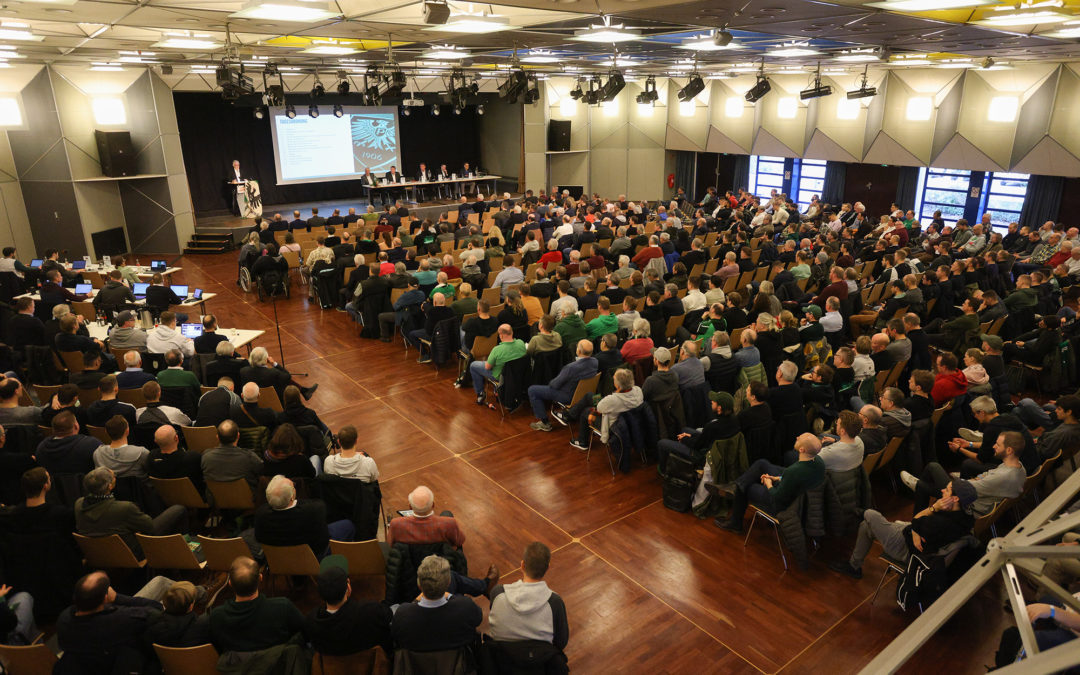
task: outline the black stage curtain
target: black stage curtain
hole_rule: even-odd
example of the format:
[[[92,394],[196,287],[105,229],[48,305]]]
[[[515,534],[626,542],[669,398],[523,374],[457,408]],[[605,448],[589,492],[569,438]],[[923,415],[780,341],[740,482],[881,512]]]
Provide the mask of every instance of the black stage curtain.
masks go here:
[[[216,93],[173,92],[181,145],[194,209],[197,215],[228,210],[231,193],[226,190],[224,182],[231,169],[232,159],[239,159],[243,173],[259,180],[263,203],[268,205],[317,202],[360,197],[362,192],[353,180],[277,186],[269,117],[259,120],[254,118],[252,108],[229,105]],[[444,163],[455,173],[466,161],[477,167],[480,155],[478,116],[472,106],[455,116],[450,106],[443,106],[438,117],[432,116],[430,106],[413,109],[411,116],[399,116],[403,166],[398,168],[406,177],[416,174],[420,161],[425,161],[432,170]],[[333,102],[328,96],[325,100],[323,114],[328,114]],[[297,105],[299,115],[304,113],[306,106]]]
[[[917,195],[919,171],[919,167],[901,167],[899,173],[899,178],[896,191],[896,203],[901,209],[908,210],[914,210]]]
[[[819,196],[821,201],[825,204],[832,205],[838,209],[842,204],[844,196],[843,194],[846,180],[846,164],[841,162],[827,161],[825,174],[823,188]]]
[[[1065,182],[1063,177],[1055,176],[1031,175],[1029,181],[1023,208],[1019,222],[1021,226],[1039,227],[1048,220],[1058,220]]]

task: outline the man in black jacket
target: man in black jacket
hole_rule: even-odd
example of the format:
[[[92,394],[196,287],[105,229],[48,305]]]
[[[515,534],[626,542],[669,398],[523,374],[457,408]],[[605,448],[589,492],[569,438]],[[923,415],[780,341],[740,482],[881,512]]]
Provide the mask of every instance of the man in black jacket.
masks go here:
[[[216,358],[206,365],[206,382],[216,382],[222,377],[227,377],[236,382],[242,382],[241,374],[249,365],[248,361],[236,356],[234,346],[226,340],[218,343],[215,348]]]
[[[34,315],[35,311],[35,302],[29,297],[21,297],[15,301],[15,309],[17,314],[8,321],[6,337],[8,344],[17,351],[22,352],[27,345],[46,346],[45,331],[44,323]]]
[[[396,648],[417,652],[444,651],[458,649],[474,643],[476,636],[476,629],[483,620],[483,613],[477,604],[465,596],[447,593],[451,577],[449,562],[436,554],[423,559],[417,570],[417,582],[423,596],[418,602],[399,605],[391,627]]]
[[[126,304],[134,304],[136,299],[131,289],[123,283],[121,271],[114,269],[108,273],[108,277],[103,286],[97,293],[93,300],[94,307],[107,312],[111,312]]]
[[[160,311],[167,311],[171,305],[179,305],[184,299],[179,297],[169,286],[165,286],[163,276],[159,273],[155,273],[151,280],[151,284],[146,290],[146,305]],[[188,315],[178,313],[176,318],[178,323],[185,323]]]
[[[291,374],[272,359],[265,348],[257,347],[251,351],[248,361],[251,364],[240,371],[240,378],[244,383],[253,382],[260,387],[274,387],[280,399],[284,398],[284,388],[293,383]],[[306,401],[310,398],[317,388],[318,384],[307,387],[297,385]]]
[[[217,380],[217,388],[202,395],[198,401],[197,414],[194,425],[202,427],[207,426],[216,426],[227,419],[237,420],[242,415],[240,398],[234,393],[234,380],[223,376]]]
[[[441,321],[452,319],[456,316],[452,309],[446,305],[446,296],[441,293],[434,293],[429,301],[424,303],[422,307],[425,318],[424,327],[410,331],[407,335],[408,341],[420,352],[419,363],[427,363],[431,361],[430,353],[425,356],[420,339],[430,340],[434,334],[436,325]]]
[[[325,503],[320,500],[297,500],[293,482],[284,476],[279,475],[272,478],[266,489],[266,502],[256,510],[254,521],[254,537],[259,544],[277,546],[308,545],[316,556],[322,559],[327,553],[330,539],[341,541],[352,541],[356,528],[350,520],[342,520],[327,524]]]
[[[392,613],[386,604],[373,602],[362,602],[352,597],[352,590],[348,575],[347,559],[341,555],[331,555],[323,559],[316,582],[318,593],[325,604],[309,613],[304,622],[304,634],[317,653],[333,656],[343,656],[359,652],[378,646],[383,649],[388,658],[392,659],[393,651],[390,629]]]
[[[258,402],[260,397],[259,386],[252,382],[248,382],[243,387],[241,396],[242,400],[242,407],[234,421],[242,428],[264,426],[271,432],[276,427],[276,412],[270,408],[258,406]]]

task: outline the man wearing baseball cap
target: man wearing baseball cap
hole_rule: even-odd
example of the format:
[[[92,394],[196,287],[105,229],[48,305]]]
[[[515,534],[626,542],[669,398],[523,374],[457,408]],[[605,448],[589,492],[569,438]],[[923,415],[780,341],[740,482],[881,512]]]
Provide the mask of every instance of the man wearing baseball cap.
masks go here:
[[[388,658],[392,658],[392,640],[390,630],[392,612],[386,604],[374,602],[361,602],[353,598],[346,557],[342,555],[330,555],[322,560],[316,581],[317,591],[324,604],[314,610],[305,618],[303,631],[306,638],[318,653],[334,656],[343,656],[363,651],[378,646],[382,647]]]
[[[123,310],[116,315],[117,324],[111,331],[108,336],[110,348],[146,352],[147,333],[135,325],[136,317],[135,312],[128,310]]]
[[[686,427],[673,439],[660,439],[657,446],[658,452],[658,468],[662,474],[666,472],[666,461],[671,452],[687,458],[704,457],[715,441],[729,438],[740,432],[740,423],[734,415],[734,397],[726,392],[708,392],[712,410],[717,416],[700,429]]]
[[[829,565],[830,569],[843,573],[859,580],[862,576],[862,564],[874,540],[879,541],[888,557],[904,565],[912,554],[933,555],[950,544],[971,533],[974,521],[969,508],[977,499],[976,489],[968,480],[954,479],[943,488],[940,499],[915,515],[911,522],[900,521],[890,522],[875,510],[866,510],[859,528],[854,549],[849,560],[837,560]]]

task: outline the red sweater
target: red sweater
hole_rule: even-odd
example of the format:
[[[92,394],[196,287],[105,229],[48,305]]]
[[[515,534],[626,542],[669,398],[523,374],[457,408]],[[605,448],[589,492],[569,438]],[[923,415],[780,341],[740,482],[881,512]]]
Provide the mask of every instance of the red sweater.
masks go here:
[[[943,405],[948,401],[967,392],[967,380],[962,371],[957,370],[950,373],[938,373],[931,393],[935,406],[939,407]]]
[[[657,257],[662,257],[663,253],[660,247],[656,246],[648,246],[632,258],[632,262],[636,265],[639,270],[643,270],[650,260]]]
[[[563,262],[563,254],[559,251],[550,251],[546,253],[539,259],[538,264],[543,266],[546,271],[552,262],[557,266]]]

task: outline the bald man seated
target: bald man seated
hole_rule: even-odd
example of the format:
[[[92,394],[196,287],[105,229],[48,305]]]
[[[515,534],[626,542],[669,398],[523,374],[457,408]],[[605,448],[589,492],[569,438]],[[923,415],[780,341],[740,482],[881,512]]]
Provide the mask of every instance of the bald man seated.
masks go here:
[[[820,439],[810,433],[804,433],[797,438],[794,446],[798,454],[798,460],[786,468],[779,467],[764,459],[757,460],[733,484],[729,484],[721,490],[734,494],[734,502],[728,521],[717,518],[714,522],[719,528],[741,533],[746,509],[751,504],[774,515],[782,511],[803,494],[806,490],[819,484],[824,480],[826,470],[824,461],[818,455],[822,447]]]

